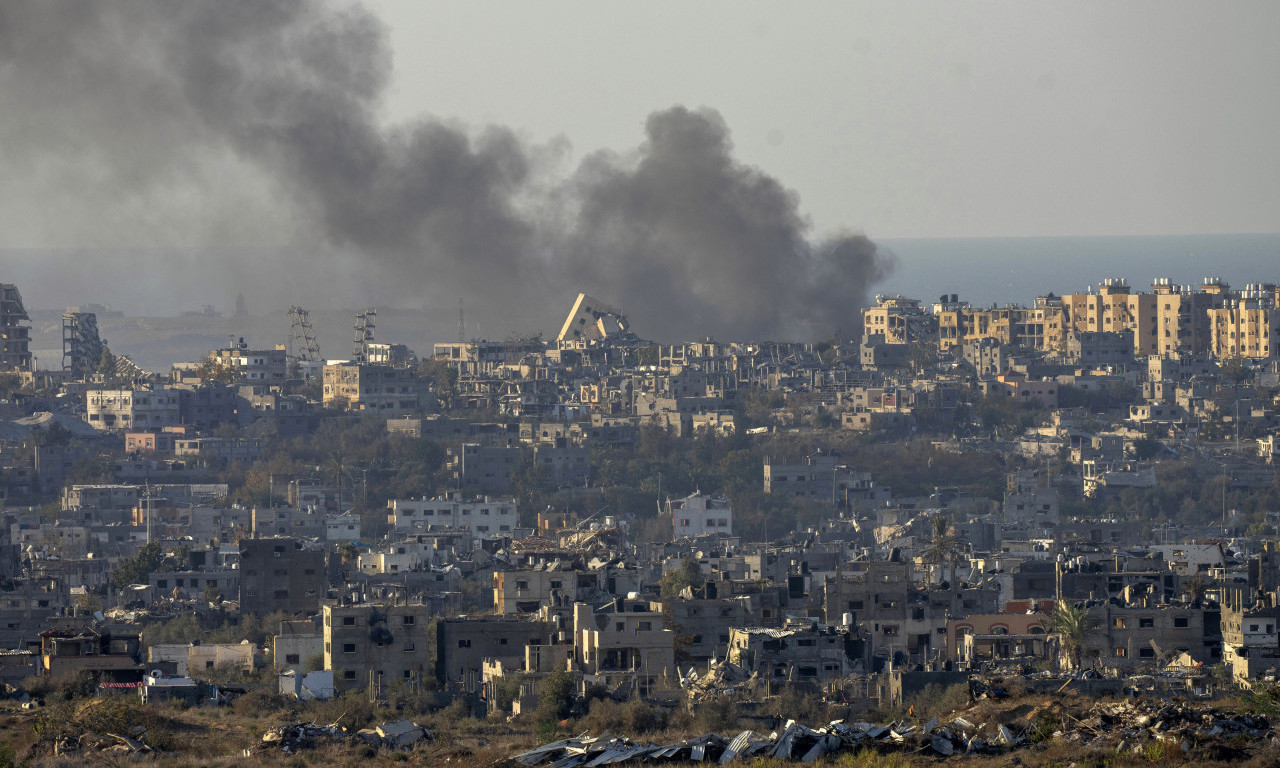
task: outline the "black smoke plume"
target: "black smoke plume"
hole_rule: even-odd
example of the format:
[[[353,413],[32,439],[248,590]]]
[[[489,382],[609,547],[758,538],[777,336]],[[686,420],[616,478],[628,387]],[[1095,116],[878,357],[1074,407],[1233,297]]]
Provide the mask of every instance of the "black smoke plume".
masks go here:
[[[475,131],[433,118],[387,127],[377,117],[391,74],[391,54],[383,24],[358,4],[296,0],[10,0],[0,5],[0,150],[8,166],[0,187],[1,220],[19,245],[113,246],[111,262],[130,246],[207,246],[286,242],[310,251],[304,259],[241,259],[214,265],[140,255],[128,264],[195,284],[215,270],[232,270],[258,307],[297,284],[340,293],[343,285],[325,284],[325,276],[363,272],[385,305],[459,294],[483,312],[555,317],[580,289],[626,309],[640,334],[665,339],[711,334],[720,338],[812,338],[855,329],[868,287],[888,274],[892,262],[867,238],[852,234],[816,244],[794,193],[766,174],[735,161],[728,129],[715,111],[672,108],[649,116],[643,144],[631,155],[591,154],[566,178],[554,174],[556,147],[531,147],[506,127]],[[100,284],[110,282],[112,263],[103,263]]]

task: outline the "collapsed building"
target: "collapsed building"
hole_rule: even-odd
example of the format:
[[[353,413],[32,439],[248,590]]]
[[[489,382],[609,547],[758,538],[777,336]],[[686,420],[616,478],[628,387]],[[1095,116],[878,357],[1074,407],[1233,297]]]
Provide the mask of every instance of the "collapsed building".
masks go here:
[[[623,335],[629,332],[629,324],[625,315],[621,311],[583,293],[579,293],[557,337],[557,341],[598,341]]]

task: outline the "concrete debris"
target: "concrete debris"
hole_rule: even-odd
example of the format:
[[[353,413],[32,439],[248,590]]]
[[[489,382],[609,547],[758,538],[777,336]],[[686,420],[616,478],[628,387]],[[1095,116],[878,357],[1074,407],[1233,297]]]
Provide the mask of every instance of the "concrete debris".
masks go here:
[[[724,660],[717,662],[712,662],[707,671],[699,676],[695,669],[690,669],[689,674],[681,677],[681,684],[691,700],[698,701],[734,693],[740,688],[753,686],[757,680],[757,674]]]
[[[380,739],[380,745],[393,749],[409,750],[420,741],[424,739],[430,740],[434,737],[426,729],[419,725],[406,720],[385,723],[373,729]]]
[[[1246,741],[1274,739],[1276,735],[1271,722],[1266,716],[1241,713],[1210,707],[1196,706],[1183,702],[1168,703],[1160,701],[1095,702],[1080,718],[1065,717],[1059,731],[1055,731],[1054,736],[1068,743],[1095,748],[1113,749],[1118,752],[1140,750],[1145,741],[1154,740],[1174,744],[1189,752],[1193,745],[1212,745],[1216,759],[1230,759],[1228,752],[1237,751],[1236,757],[1243,757],[1245,752],[1231,745],[1240,743],[1239,737],[1246,737]]]
[[[1008,723],[975,724],[964,717],[955,717],[945,724],[934,718],[923,726],[902,722],[879,725],[865,722],[834,721],[815,729],[792,720],[768,736],[748,730],[731,737],[710,733],[696,738],[665,744],[645,744],[607,733],[597,737],[580,736],[552,743],[512,756],[511,761],[522,766],[546,765],[561,768],[601,766],[634,761],[682,763],[699,762],[729,765],[757,755],[812,764],[828,754],[865,748],[916,753],[928,750],[940,757],[977,754],[1000,754],[1047,739],[1096,748],[1136,751],[1152,739],[1167,742],[1189,754],[1197,749],[1212,749],[1214,755],[1224,755],[1234,749],[1244,756],[1244,750],[1231,746],[1240,736],[1269,741],[1276,737],[1268,717],[1177,703],[1120,701],[1095,703],[1080,719],[1072,716],[1056,703],[1038,707]]]
[[[344,727],[334,724],[323,726],[313,723],[296,723],[283,725],[272,728],[263,735],[261,748],[278,748],[287,753],[313,748],[322,742],[356,739],[376,748],[381,747],[400,750],[411,750],[420,742],[434,740],[434,734],[414,722],[403,720],[385,723],[373,728],[362,729],[354,734]]]
[[[127,754],[143,754],[152,752],[153,748],[142,739],[145,734],[145,730],[135,728],[134,738],[112,733],[102,735],[88,731],[77,737],[66,735],[58,737],[54,742],[53,749],[55,755],[67,755],[81,752],[94,751]]]

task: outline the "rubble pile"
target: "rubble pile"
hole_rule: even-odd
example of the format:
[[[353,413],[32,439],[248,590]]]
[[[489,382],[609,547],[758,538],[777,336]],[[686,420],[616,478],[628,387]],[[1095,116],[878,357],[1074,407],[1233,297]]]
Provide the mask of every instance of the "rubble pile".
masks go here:
[[[687,676],[681,677],[681,685],[692,700],[699,701],[716,696],[735,693],[740,687],[751,687],[757,680],[756,674],[726,660],[719,662],[713,662],[705,673],[699,676],[696,670],[691,668]]]
[[[1194,746],[1214,742],[1225,742],[1235,737],[1243,737],[1249,740],[1274,740],[1276,736],[1268,717],[1238,713],[1211,707],[1197,707],[1182,703],[1120,701],[1094,703],[1081,718],[1068,718],[1067,726],[1052,733],[1053,738],[1087,747],[1113,749],[1118,752],[1141,749],[1143,743],[1151,739],[1175,744],[1185,752],[1190,752]]]
[[[433,734],[419,725],[406,720],[383,723],[373,728],[362,729],[353,734],[346,728],[336,724],[322,726],[315,723],[294,723],[277,726],[264,733],[259,749],[281,749],[285,754],[313,748],[322,742],[356,739],[375,748],[384,747],[389,749],[410,750],[420,742],[434,740]],[[250,756],[253,750],[246,750],[246,756]]]
[[[547,744],[510,757],[515,765],[552,765],[556,768],[588,768],[642,760],[648,762],[713,762],[726,765],[740,758],[762,757],[811,763],[830,753],[868,748],[883,752],[931,753],[941,757],[976,754],[998,754],[1036,742],[1055,741],[1096,749],[1139,751],[1151,740],[1171,743],[1186,752],[1205,747],[1220,755],[1232,752],[1242,756],[1245,750],[1230,744],[1233,737],[1275,744],[1276,735],[1267,717],[1177,703],[1123,701],[1094,703],[1081,718],[1074,717],[1058,704],[1046,704],[1008,722],[974,723],[961,715],[944,722],[936,718],[922,725],[899,721],[885,725],[837,720],[817,729],[790,720],[781,729],[764,736],[748,729],[731,738],[711,733],[696,738],[665,744],[645,744],[607,733],[594,737],[584,735]]]
[[[764,736],[748,729],[731,738],[711,733],[692,739],[664,744],[644,744],[606,733],[596,737],[581,736],[544,745],[511,757],[516,764],[530,766],[544,763],[559,768],[590,768],[641,759],[651,762],[717,762],[723,765],[738,759],[756,756],[810,763],[829,753],[864,747],[918,751],[930,748],[939,755],[980,752],[997,752],[1022,740],[1001,725],[994,740],[985,740],[977,736],[978,728],[959,717],[951,725],[941,726],[936,720],[923,727],[900,722],[880,726],[865,722],[847,723],[838,719],[821,728],[813,728],[791,720],[781,729]]]
[[[274,727],[266,731],[262,737],[261,746],[267,748],[278,748],[287,753],[313,748],[320,742],[347,739],[350,734],[346,728],[335,724],[324,726],[313,723],[291,723]]]
[[[125,754],[143,754],[152,752],[153,748],[144,741],[146,730],[139,727],[134,729],[132,737],[110,733],[101,735],[89,730],[77,737],[66,735],[58,737],[54,743],[54,755],[68,755],[91,751]]]
[[[365,743],[375,747],[386,747],[390,749],[411,750],[416,744],[424,739],[430,741],[435,737],[424,728],[415,723],[405,720],[386,723],[371,729],[363,729],[357,732],[356,737]]]

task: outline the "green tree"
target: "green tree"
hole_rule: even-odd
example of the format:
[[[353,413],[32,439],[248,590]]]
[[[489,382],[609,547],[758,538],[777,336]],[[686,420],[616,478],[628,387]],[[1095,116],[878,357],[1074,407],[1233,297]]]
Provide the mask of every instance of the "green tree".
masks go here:
[[[109,379],[114,377],[117,363],[117,357],[104,345],[97,369],[97,373],[101,374]]]
[[[564,669],[558,669],[543,680],[539,688],[538,720],[543,721],[557,721],[565,717],[570,713],[573,702],[573,695],[575,682],[573,674]]]
[[[34,430],[31,435],[32,442],[38,446],[61,446],[69,443],[71,439],[71,433],[62,423],[54,421],[46,428]]]
[[[151,573],[160,567],[166,556],[163,544],[159,542],[151,542],[143,545],[133,557],[123,559],[117,566],[112,576],[113,584],[118,588],[123,588],[133,584],[142,584],[146,583]]]
[[[650,344],[642,347],[638,350],[638,364],[641,366],[654,366],[658,365],[660,358],[660,346],[656,344]]]
[[[240,377],[237,371],[233,366],[220,364],[213,358],[209,357],[197,365],[193,372],[203,381],[216,381],[230,384],[235,382]]]
[[[443,359],[430,359],[421,363],[418,370],[419,377],[432,379],[435,383],[435,391],[437,399],[443,408],[449,409],[454,407],[458,391],[457,383],[458,377],[458,369]]]
[[[681,561],[679,566],[665,573],[661,579],[661,596],[666,599],[677,598],[686,587],[700,588],[705,582],[699,563],[691,557],[685,556]]]
[[[0,399],[12,399],[22,386],[21,378],[17,373],[9,372],[4,373],[0,373]]]

